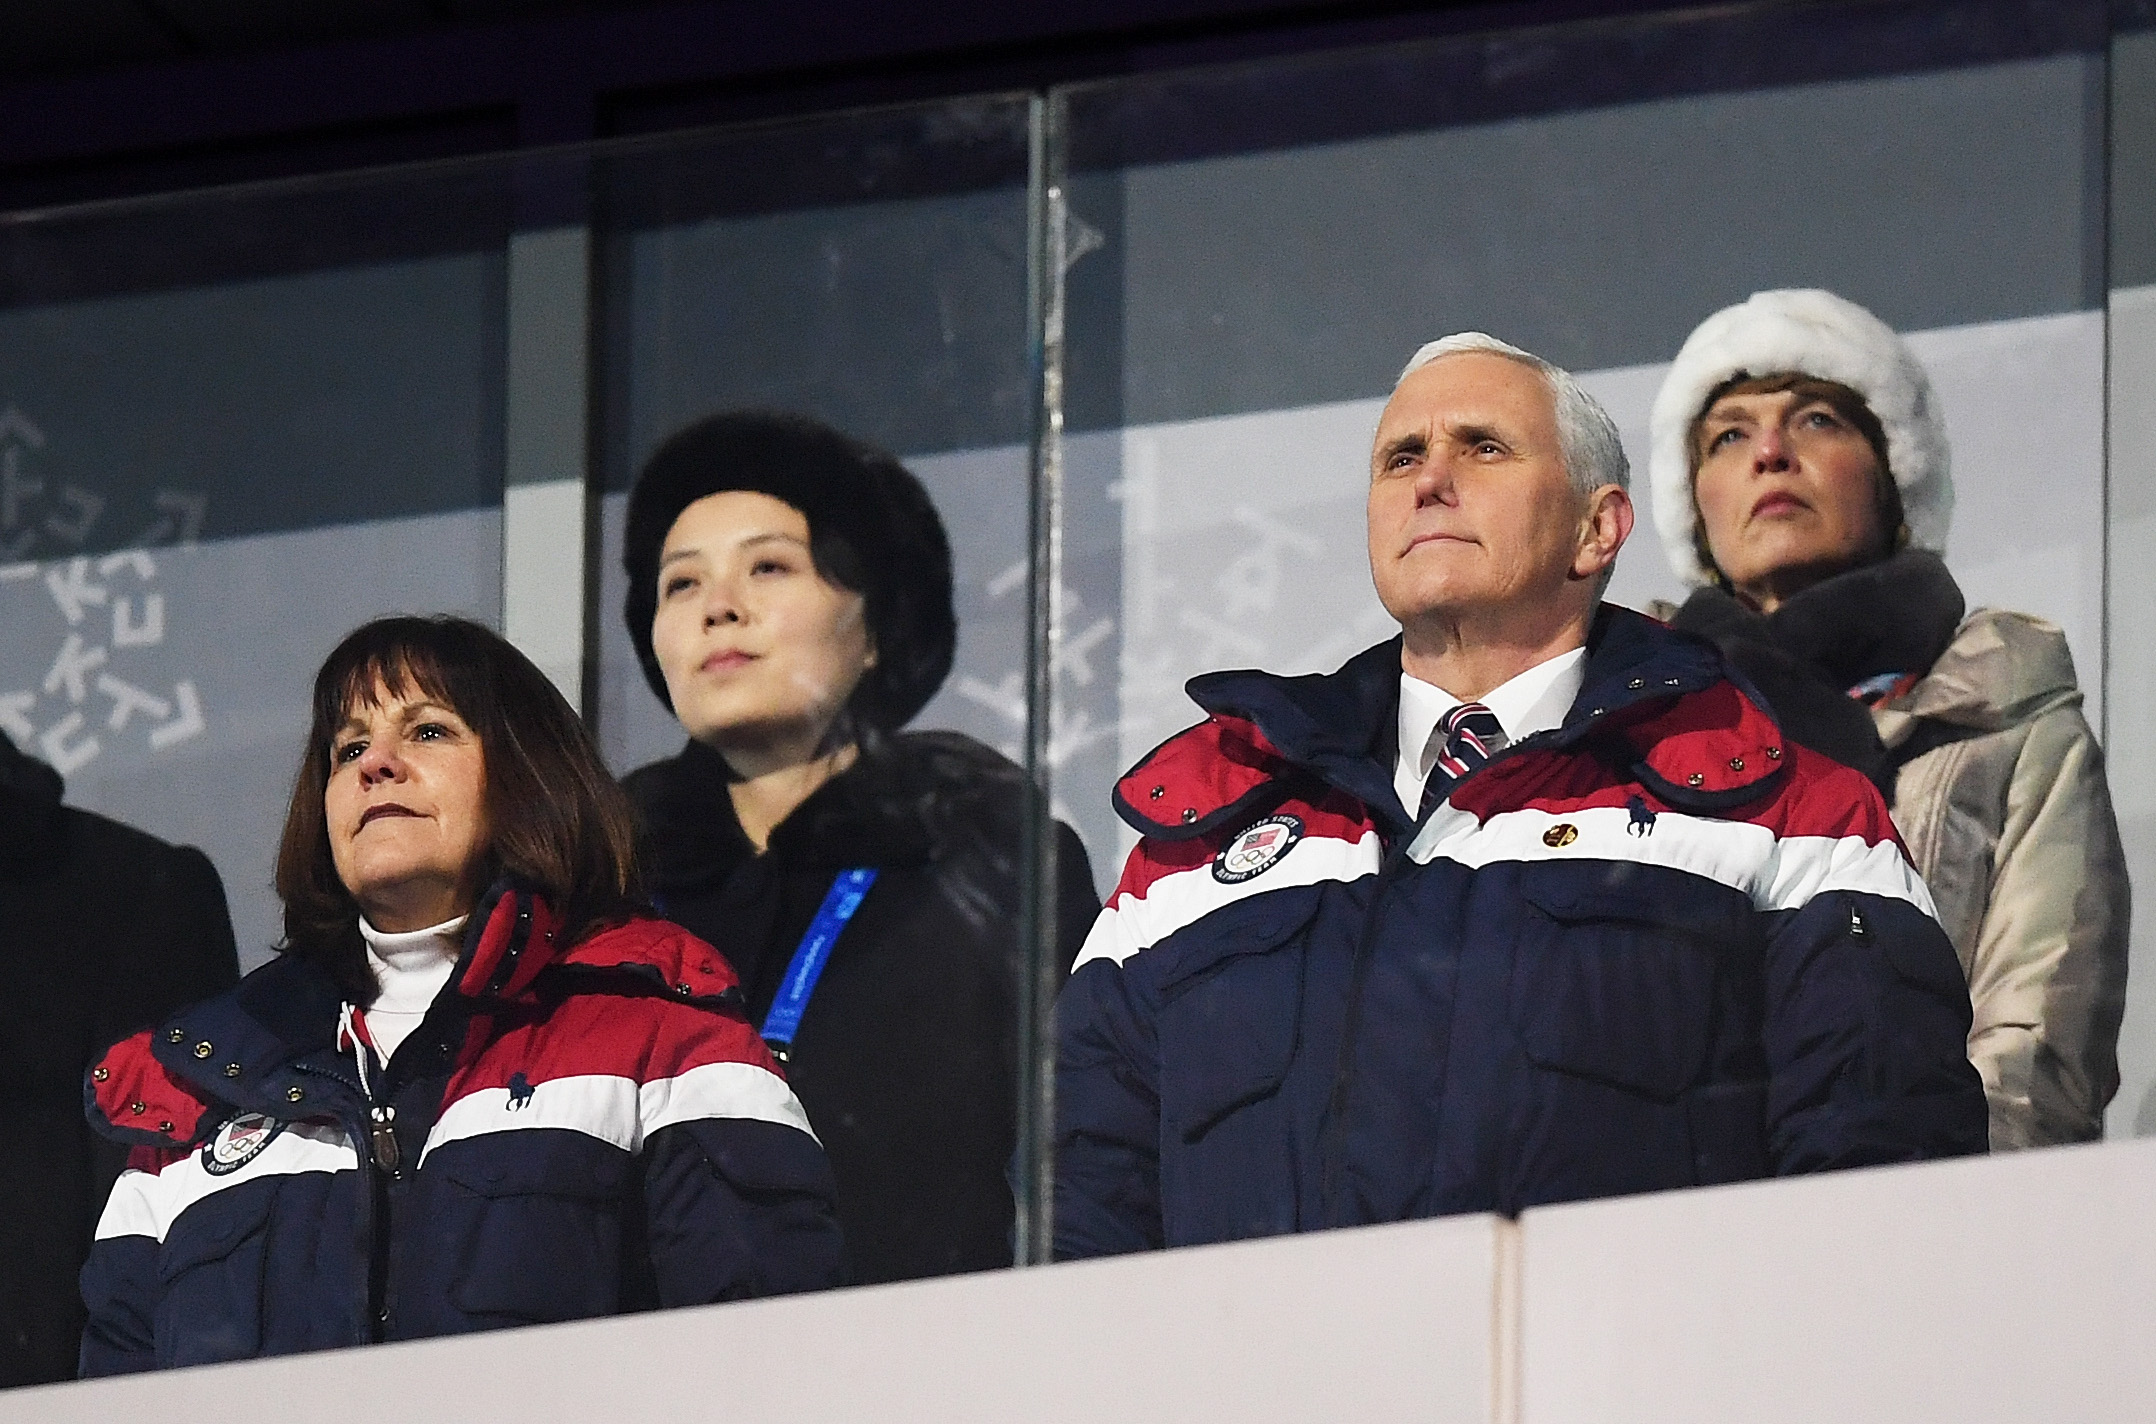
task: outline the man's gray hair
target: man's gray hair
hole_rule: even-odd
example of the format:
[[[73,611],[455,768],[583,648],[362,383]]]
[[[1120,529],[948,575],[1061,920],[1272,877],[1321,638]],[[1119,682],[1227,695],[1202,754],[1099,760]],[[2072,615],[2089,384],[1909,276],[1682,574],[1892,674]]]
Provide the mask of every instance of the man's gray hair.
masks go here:
[[[1616,424],[1601,404],[1579,384],[1569,372],[1529,352],[1487,334],[1473,331],[1452,334],[1422,346],[1402,369],[1400,380],[1443,356],[1471,352],[1494,354],[1525,364],[1541,374],[1551,390],[1563,464],[1572,487],[1583,498],[1605,484],[1629,489],[1629,465]]]

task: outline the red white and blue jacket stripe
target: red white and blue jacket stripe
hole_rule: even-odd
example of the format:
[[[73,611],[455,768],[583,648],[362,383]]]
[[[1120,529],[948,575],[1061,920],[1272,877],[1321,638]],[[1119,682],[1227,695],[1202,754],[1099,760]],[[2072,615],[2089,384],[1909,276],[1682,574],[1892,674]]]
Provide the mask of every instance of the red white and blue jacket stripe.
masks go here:
[[[1507,747],[1417,825],[1397,805],[1390,746],[1400,667],[1397,639],[1324,676],[1205,675],[1189,686],[1208,719],[1149,754],[1117,787],[1118,810],[1143,834],[1059,1001],[1055,1225],[1058,1255],[1073,1257],[1533,1204],[1986,1150],[1986,1101],[1964,1049],[1971,1009],[1957,959],[1874,787],[1859,774],[1790,743],[1710,646],[1608,605],[1592,629],[1583,690],[1561,726]]]
[[[551,910],[535,896],[501,887],[474,913],[450,987],[364,1090],[349,1043],[338,1046],[339,992],[314,965],[286,957],[110,1050],[87,1082],[92,1123],[134,1149],[102,1216],[81,1282],[89,1313],[81,1370],[100,1375],[746,1297],[836,1284],[843,1265],[830,1171],[801,1107],[743,1014],[733,972],[712,948],[672,924],[640,918],[562,946]],[[394,1143],[375,1143],[380,1108],[393,1108]]]

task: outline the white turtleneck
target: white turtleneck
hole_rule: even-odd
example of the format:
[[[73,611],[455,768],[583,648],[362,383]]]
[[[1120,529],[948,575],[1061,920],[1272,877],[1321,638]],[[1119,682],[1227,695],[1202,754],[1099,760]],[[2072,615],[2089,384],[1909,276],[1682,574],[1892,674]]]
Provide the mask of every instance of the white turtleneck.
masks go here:
[[[460,916],[434,926],[408,932],[388,933],[377,930],[361,916],[359,927],[367,948],[368,963],[378,987],[376,1001],[364,1011],[365,1026],[384,1064],[417,1026],[447,983],[461,953],[463,928],[468,916]]]

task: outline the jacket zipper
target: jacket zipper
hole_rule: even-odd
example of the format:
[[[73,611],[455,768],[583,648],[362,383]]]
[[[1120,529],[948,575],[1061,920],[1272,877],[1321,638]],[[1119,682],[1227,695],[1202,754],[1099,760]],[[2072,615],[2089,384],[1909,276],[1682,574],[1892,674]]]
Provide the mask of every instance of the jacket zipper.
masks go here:
[[[1319,1144],[1319,1226],[1341,1225],[1340,1174],[1344,1169],[1346,1108],[1352,1089],[1354,1048],[1359,1037],[1366,980],[1376,948],[1376,938],[1383,900],[1401,865],[1407,862],[1407,849],[1419,829],[1419,825],[1385,848],[1354,950],[1334,1078]]]
[[[1340,1216],[1346,1110],[1353,1086],[1353,1054],[1360,1033],[1366,980],[1375,954],[1383,899],[1409,861],[1408,850],[1423,828],[1420,817],[1401,834],[1384,845],[1380,865],[1353,952],[1340,1047],[1326,1113],[1319,1140],[1319,1226],[1345,1225]],[[1491,766],[1517,753],[1558,744],[1561,727],[1543,730],[1504,746],[1473,774],[1484,775]]]
[[[1408,861],[1408,850],[1422,829],[1422,819],[1416,817],[1399,837],[1386,844],[1352,958],[1340,1047],[1324,1122],[1320,1127],[1318,1175],[1320,1225],[1341,1225],[1340,1175],[1344,1169],[1346,1107],[1353,1087],[1353,1052],[1360,1033],[1364,991],[1371,960],[1375,955],[1380,909],[1385,894]],[[1566,725],[1545,729],[1504,746],[1473,773],[1484,776],[1492,766],[1527,750],[1583,748],[1595,739],[1608,712],[1626,709],[1645,696],[1603,705],[1568,738]],[[1329,788],[1336,785],[1318,772],[1315,779]],[[1360,800],[1359,794],[1345,787],[1337,788]]]
[[[365,1133],[346,1125],[363,1177],[368,1268],[363,1305],[366,1335],[362,1343],[381,1343],[385,1337],[384,1307],[388,1259],[388,1232],[382,1229],[389,1217],[386,1170],[376,1158],[372,1139],[379,1126]],[[327,1078],[358,1094],[367,1108],[369,1126],[379,1121],[373,1099],[362,1085],[330,1070],[302,1064],[297,1071]]]

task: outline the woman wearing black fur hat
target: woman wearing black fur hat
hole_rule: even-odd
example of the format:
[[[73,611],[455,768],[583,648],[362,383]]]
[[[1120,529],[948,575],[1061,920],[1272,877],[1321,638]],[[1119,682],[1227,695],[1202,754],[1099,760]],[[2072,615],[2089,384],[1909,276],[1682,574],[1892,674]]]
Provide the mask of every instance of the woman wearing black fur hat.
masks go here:
[[[955,639],[950,552],[941,521],[920,483],[893,457],[799,416],[743,411],[710,417],[674,435],[648,461],[631,496],[625,541],[626,620],[648,680],[690,735],[683,753],[635,772],[626,783],[642,819],[644,873],[664,912],[728,954],[745,987],[751,1017],[789,1058],[789,1076],[827,1150],[838,1180],[841,1218],[856,1281],[888,1281],[1010,1264],[1013,1203],[1004,1171],[1015,1146],[1021,770],[958,733],[898,731],[932,696],[950,669]],[[1058,827],[1060,951],[1066,971],[1098,908],[1084,851],[1068,827]]]

